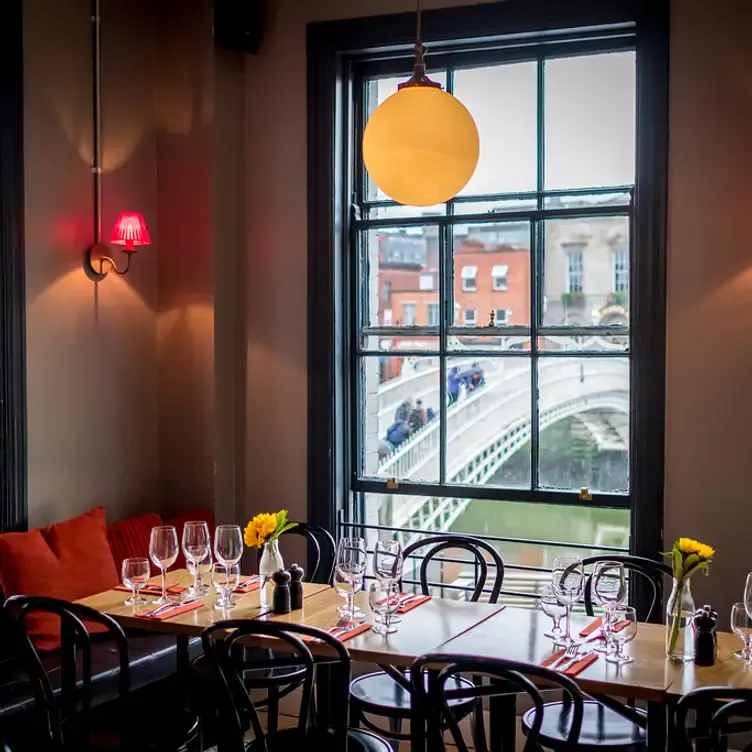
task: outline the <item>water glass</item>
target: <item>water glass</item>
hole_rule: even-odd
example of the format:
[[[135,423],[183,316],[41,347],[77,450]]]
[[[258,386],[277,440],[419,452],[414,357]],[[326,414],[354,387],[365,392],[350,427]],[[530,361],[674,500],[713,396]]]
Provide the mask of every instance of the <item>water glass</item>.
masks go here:
[[[169,602],[167,595],[166,574],[167,569],[175,563],[179,552],[177,532],[175,526],[158,526],[151,529],[149,548],[149,555],[151,560],[161,571],[162,595],[152,602],[156,604],[163,604]]]
[[[744,595],[744,603],[746,611],[748,616],[752,619],[752,573],[749,573],[746,579]]]
[[[361,589],[367,561],[366,546],[363,538],[342,538],[339,542],[337,551],[334,576],[334,584],[337,591],[345,600],[345,604],[339,611],[342,616],[347,618],[351,621],[364,616],[363,612],[355,607],[354,598],[356,593]]]
[[[401,592],[398,583],[394,581],[376,581],[369,586],[368,592],[369,608],[378,616],[373,626],[372,631],[378,634],[386,635],[398,631],[392,620],[399,606]]]
[[[611,612],[615,607],[623,604],[627,596],[627,586],[625,569],[622,563],[614,561],[604,561],[596,563],[591,581],[592,585],[591,594],[594,602],[604,610],[603,622],[609,621]],[[599,652],[608,652],[609,648],[608,643],[604,645],[597,644],[594,649]]]
[[[734,653],[734,657],[745,661],[749,663],[752,662],[752,620],[749,616],[746,609],[745,603],[739,602],[732,605],[730,623],[732,632],[743,642],[743,648]]]
[[[127,605],[132,606],[142,604],[147,601],[140,596],[140,588],[147,584],[150,576],[150,568],[149,561],[145,558],[140,557],[138,558],[126,558],[123,562],[121,571],[123,584],[132,591],[132,596],[124,602]]]
[[[212,580],[218,599],[214,607],[225,611],[233,609],[234,605],[231,599],[232,594],[239,584],[240,578],[240,568],[238,564],[227,564],[216,562],[212,569]]]
[[[194,580],[189,592],[193,595],[199,595],[199,564],[209,555],[211,546],[209,530],[206,522],[200,521],[187,521],[183,527],[182,546],[188,571],[193,574]]]
[[[374,574],[377,580],[385,582],[394,582],[402,579],[403,565],[402,547],[398,540],[380,540],[376,542],[374,550],[373,563]]]
[[[216,527],[214,545],[214,555],[217,562],[227,565],[233,565],[238,563],[242,557],[244,544],[242,532],[240,527],[236,525],[221,525]]]
[[[582,641],[571,637],[571,610],[573,605],[581,599],[583,593],[585,579],[583,562],[581,558],[566,556],[562,556],[555,559],[552,575],[552,589],[560,603],[565,607],[566,625],[564,636],[556,640],[555,644],[567,647],[573,645],[578,644]]]
[[[544,636],[555,639],[561,638],[564,633],[560,626],[561,620],[566,614],[566,608],[559,600],[553,590],[552,586],[549,584],[543,587],[540,594],[539,604],[542,612],[553,619],[553,627],[543,634]]]
[[[609,621],[604,621],[603,629],[607,642],[614,647],[614,651],[609,653],[606,657],[606,661],[620,665],[632,662],[633,658],[623,653],[623,646],[635,638],[637,629],[637,620],[635,607],[619,605],[611,609]]]

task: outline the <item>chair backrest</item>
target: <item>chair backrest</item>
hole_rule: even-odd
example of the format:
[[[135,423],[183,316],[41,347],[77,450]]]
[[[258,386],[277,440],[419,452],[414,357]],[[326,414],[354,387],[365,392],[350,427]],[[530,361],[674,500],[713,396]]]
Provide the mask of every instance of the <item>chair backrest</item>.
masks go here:
[[[725,687],[708,687],[689,692],[680,699],[675,708],[675,723],[678,741],[677,749],[686,752],[693,751],[692,740],[701,738],[707,741],[702,747],[709,752],[725,752],[727,745],[724,737],[734,733],[749,732],[752,713],[752,689],[740,689]],[[689,712],[695,710],[698,714],[696,726],[690,725]],[[752,743],[744,746],[744,752],[752,751]],[[742,718],[736,724],[731,720],[735,717]]]
[[[303,536],[308,544],[308,559],[307,566],[308,570],[304,578],[306,582],[318,582],[324,584],[331,584],[335,561],[336,551],[335,541],[331,533],[321,526],[299,522],[296,526],[285,531],[282,535],[296,535]],[[263,551],[263,546],[258,553],[259,562]]]
[[[471,554],[475,572],[475,584],[470,600],[478,601],[486,586],[489,576],[489,566],[488,559],[490,559],[496,572],[491,585],[488,599],[490,603],[497,603],[503,583],[504,575],[504,563],[498,551],[486,542],[473,536],[454,534],[442,534],[421,539],[407,546],[403,551],[406,567],[410,556],[421,549],[430,548],[423,555],[419,575],[422,594],[429,594],[428,568],[432,560],[444,551],[458,549],[466,551]]]
[[[523,749],[527,752],[540,749],[538,742],[543,716],[544,701],[533,679],[546,685],[546,689],[558,689],[564,692],[566,702],[571,703],[571,726],[566,742],[574,748],[579,738],[584,712],[583,695],[575,682],[564,674],[535,665],[497,659],[469,657],[443,653],[421,655],[413,664],[410,673],[413,694],[414,712],[427,729],[428,735],[436,735],[436,741],[441,742],[441,728],[447,728],[459,752],[468,752],[470,746],[456,717],[450,708],[450,702],[464,698],[480,697],[499,692],[498,686],[476,681],[472,687],[465,684],[461,686],[450,680],[463,674],[471,674],[477,678],[484,676],[506,684],[505,690],[527,695],[536,711],[534,720]]]
[[[637,575],[650,586],[652,595],[650,608],[644,619],[649,620],[655,608],[660,607],[663,602],[663,585],[665,577],[672,578],[672,570],[668,565],[662,562],[643,557],[620,554],[614,554],[608,555],[604,554],[583,558],[584,566],[593,565],[599,562],[606,561],[620,562],[629,573]],[[594,615],[592,596],[592,574],[586,579],[584,598],[586,612],[590,617]]]
[[[243,672],[250,670],[266,672],[267,679],[254,679],[255,689],[268,689],[290,680],[279,679],[271,669],[293,666],[305,669],[301,683],[300,702],[297,727],[302,733],[308,729],[316,670],[313,657],[307,643],[314,639],[327,644],[334,656],[327,656],[327,663],[331,670],[331,697],[333,742],[338,749],[346,749],[348,693],[351,663],[349,653],[342,643],[327,632],[312,627],[259,620],[229,620],[216,623],[205,629],[202,635],[203,650],[215,669],[220,682],[219,711],[223,739],[220,749],[227,752],[245,752],[244,734],[250,728],[256,740],[265,746],[267,738],[251,695],[243,683]],[[243,651],[245,644],[252,645],[254,638],[275,638],[273,650]],[[270,647],[267,641],[262,647]]]
[[[6,615],[13,620],[19,656],[33,687],[38,708],[45,718],[45,733],[52,749],[85,749],[89,742],[88,723],[93,698],[92,679],[92,642],[89,625],[99,625],[98,639],[110,639],[115,643],[119,665],[118,694],[121,699],[129,698],[130,676],[127,639],[123,630],[111,617],[84,606],[53,598],[34,596],[14,596],[7,599],[3,608]],[[58,616],[61,622],[60,675],[60,693],[55,693],[45,668],[25,628],[25,622],[29,615],[41,612]]]

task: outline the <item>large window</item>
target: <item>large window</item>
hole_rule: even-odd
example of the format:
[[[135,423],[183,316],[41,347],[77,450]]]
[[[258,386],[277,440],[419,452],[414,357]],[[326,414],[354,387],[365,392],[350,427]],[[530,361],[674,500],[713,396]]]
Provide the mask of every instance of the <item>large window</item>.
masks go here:
[[[437,207],[408,207],[391,202],[368,178],[358,149],[366,119],[411,72],[409,48],[401,58],[389,45],[390,21],[377,33],[372,20],[363,46],[380,39],[385,53],[353,54],[355,24],[342,25],[342,89],[332,76],[329,101],[312,95],[314,139],[330,150],[342,209],[310,247],[315,268],[329,243],[342,250],[325,280],[334,311],[315,315],[313,322],[312,418],[325,419],[330,405],[335,453],[312,449],[310,466],[314,482],[331,470],[328,499],[340,505],[340,522],[373,536],[396,535],[405,541],[440,531],[469,532],[495,542],[507,565],[506,592],[534,594],[554,556],[563,551],[632,551],[656,556],[660,550],[661,432],[661,408],[663,208],[665,100],[663,60],[648,43],[640,43],[640,28],[623,15],[610,25],[604,4],[575,2],[592,13],[592,22],[567,7],[557,19],[572,15],[560,36],[549,24],[546,36],[503,39],[512,5],[522,14],[527,5],[512,0],[483,9],[434,12],[442,33],[499,34],[498,41],[464,46],[460,37],[428,51],[428,74],[467,105],[479,128],[482,151],[475,175],[457,197]],[[461,565],[446,567],[440,583],[461,590],[468,575]],[[318,357],[317,320],[325,323],[332,336],[328,362]],[[323,206],[314,171],[311,187],[317,189],[310,213],[315,231]],[[313,304],[321,299],[321,276],[312,279]],[[330,125],[327,142],[318,134],[322,115]],[[344,109],[328,120],[327,107],[336,100]],[[640,127],[636,113],[651,113],[650,127]],[[327,403],[313,384],[333,391]],[[481,13],[497,20],[483,26]],[[390,281],[390,300],[380,295]]]

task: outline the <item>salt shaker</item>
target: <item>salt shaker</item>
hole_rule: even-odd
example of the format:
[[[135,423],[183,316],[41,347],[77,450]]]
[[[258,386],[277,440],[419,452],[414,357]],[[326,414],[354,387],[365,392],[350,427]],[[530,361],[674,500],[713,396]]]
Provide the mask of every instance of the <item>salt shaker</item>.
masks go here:
[[[708,604],[696,611],[693,618],[695,633],[695,643],[694,664],[701,666],[707,666],[714,665],[716,656],[717,644],[716,628],[718,615]]]
[[[291,609],[296,610],[303,608],[303,585],[302,581],[305,573],[301,567],[293,563],[289,570],[291,581],[289,586]]]
[[[280,569],[271,576],[274,583],[273,600],[273,613],[279,615],[291,612],[291,604],[290,583],[291,577],[288,571]]]

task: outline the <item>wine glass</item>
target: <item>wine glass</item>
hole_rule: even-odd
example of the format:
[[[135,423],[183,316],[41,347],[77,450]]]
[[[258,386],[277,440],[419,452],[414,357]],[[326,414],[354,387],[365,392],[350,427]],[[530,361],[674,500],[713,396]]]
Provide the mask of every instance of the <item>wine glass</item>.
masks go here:
[[[232,609],[234,605],[231,599],[231,595],[238,586],[240,579],[240,568],[238,564],[227,564],[216,562],[212,569],[212,581],[215,589],[219,597],[215,604],[215,608],[227,611]]]
[[[744,603],[747,615],[752,619],[752,572],[747,575],[745,586],[744,597]]]
[[[233,565],[239,562],[243,553],[243,535],[240,527],[236,525],[221,525],[216,527],[214,545],[214,554],[217,562],[227,565]]]
[[[739,602],[732,605],[730,623],[732,632],[743,641],[743,648],[734,653],[734,657],[748,662],[752,661],[752,620],[749,616],[746,609],[745,603]]]
[[[564,636],[558,639],[555,644],[567,647],[582,642],[571,637],[571,611],[573,604],[579,601],[583,592],[585,578],[582,558],[567,556],[562,556],[555,559],[552,575],[552,585],[553,591],[561,604],[565,606],[566,627]]]
[[[187,521],[183,527],[182,547],[188,570],[193,574],[194,580],[190,591],[192,595],[198,595],[200,590],[199,581],[199,564],[209,555],[211,544],[209,531],[207,523],[202,521]]]
[[[345,605],[340,610],[340,614],[352,621],[365,615],[360,609],[356,609],[354,601],[355,594],[361,589],[367,561],[366,546],[363,538],[342,538],[339,542],[337,551],[334,578],[335,588],[340,595],[345,598]]]
[[[603,619],[604,623],[609,620],[613,608],[623,604],[627,594],[626,572],[622,563],[614,561],[597,561],[592,577],[592,596],[595,603],[602,607],[604,612]],[[607,642],[605,645],[597,644],[594,649],[599,652],[608,652],[609,647]]]
[[[632,662],[633,658],[623,653],[623,646],[635,638],[637,629],[637,620],[635,607],[621,605],[613,608],[608,621],[604,621],[603,628],[607,641],[614,646],[615,650],[606,656],[606,661],[611,663],[624,664]]]
[[[402,547],[399,541],[395,540],[378,540],[375,545],[373,559],[373,568],[376,579],[385,583],[400,583],[403,575],[403,564]],[[390,622],[392,624],[400,623],[401,619],[397,616],[392,616]]]
[[[151,560],[161,571],[162,593],[160,597],[152,602],[156,604],[163,604],[169,602],[167,595],[166,574],[167,569],[175,563],[179,552],[177,532],[175,526],[158,526],[151,529],[149,548],[149,555]]]
[[[200,562],[199,562],[197,567],[199,595],[206,595],[211,588],[211,578],[213,566],[213,559],[212,552],[210,547],[205,558]]]
[[[372,628],[374,633],[385,635],[397,632],[397,627],[393,625],[392,617],[396,613],[400,600],[400,589],[397,581],[375,581],[369,586],[368,593],[369,607],[377,615],[377,619]]]
[[[556,640],[565,635],[560,626],[561,620],[566,614],[566,608],[559,600],[553,590],[552,586],[549,583],[542,588],[539,604],[542,611],[553,620],[553,627],[548,631],[543,635]]]
[[[123,584],[132,590],[132,597],[124,601],[125,605],[138,605],[146,602],[146,600],[140,596],[140,589],[149,582],[150,570],[149,561],[145,558],[140,557],[136,558],[126,558],[123,562],[121,571]]]

